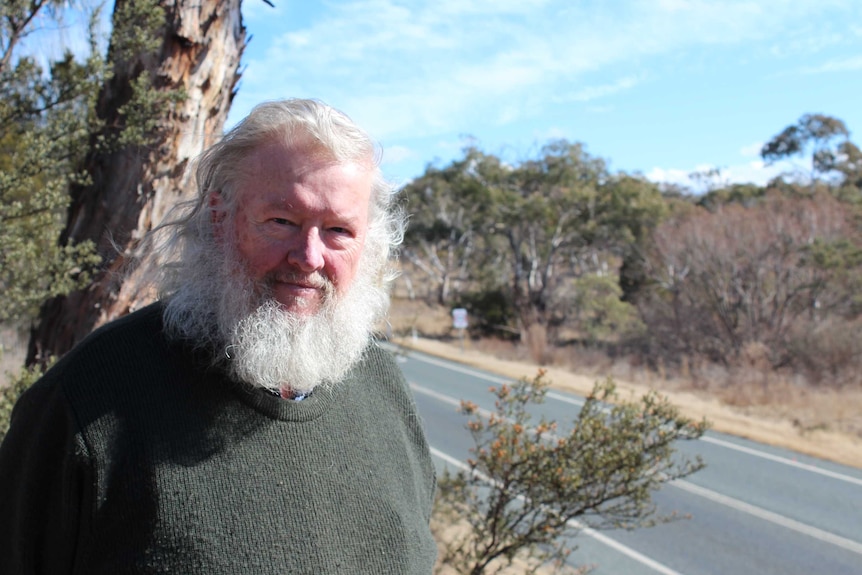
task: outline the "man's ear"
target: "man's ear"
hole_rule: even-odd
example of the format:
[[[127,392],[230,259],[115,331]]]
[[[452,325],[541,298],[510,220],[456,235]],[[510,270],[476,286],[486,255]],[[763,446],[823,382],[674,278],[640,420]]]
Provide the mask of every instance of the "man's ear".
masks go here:
[[[221,240],[224,234],[224,221],[226,217],[226,207],[220,191],[212,191],[209,193],[208,208],[210,212],[210,217],[216,239]]]

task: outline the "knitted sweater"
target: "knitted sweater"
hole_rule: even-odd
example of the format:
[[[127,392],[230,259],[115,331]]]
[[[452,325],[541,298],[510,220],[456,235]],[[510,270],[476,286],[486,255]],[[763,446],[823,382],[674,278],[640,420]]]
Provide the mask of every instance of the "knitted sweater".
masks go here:
[[[190,349],[166,339],[162,332],[161,305],[155,304],[95,331],[23,395],[16,406],[10,430],[0,449],[0,573],[5,574],[263,574],[426,574],[432,571],[436,548],[428,526],[434,490],[434,473],[422,427],[404,378],[389,354],[371,344],[358,365],[340,383],[295,403],[232,382],[204,364]]]

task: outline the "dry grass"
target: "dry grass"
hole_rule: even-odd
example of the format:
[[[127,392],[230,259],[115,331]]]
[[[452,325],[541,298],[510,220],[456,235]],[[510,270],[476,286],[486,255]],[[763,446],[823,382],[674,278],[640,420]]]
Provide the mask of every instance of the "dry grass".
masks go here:
[[[466,520],[455,521],[450,518],[434,514],[431,521],[431,528],[438,546],[438,560],[434,570],[435,575],[457,575],[464,572],[445,564],[440,559],[445,555],[447,546],[451,543],[459,543],[470,536],[470,527]],[[535,573],[535,575],[583,575],[589,568],[577,568],[566,565],[561,568],[551,565],[544,565],[533,559],[527,557],[523,551],[515,557],[511,565],[506,565],[503,559],[493,562],[488,568],[488,572],[500,575],[520,575],[526,573]]]
[[[666,395],[688,416],[697,419],[707,417],[714,430],[793,450],[824,459],[862,468],[862,389],[850,388],[840,390],[807,386],[788,374],[775,374],[760,364],[757,350],[751,350],[749,363],[734,370],[704,365],[680,366],[671,377],[666,369],[650,370],[627,359],[612,358],[598,350],[569,347],[551,351],[547,368],[553,387],[584,395],[590,391],[597,380],[612,376],[623,393],[640,395],[653,388]],[[447,310],[433,307],[418,301],[394,300],[390,316],[391,332],[396,343],[514,378],[532,377],[539,367],[529,360],[531,351],[510,341],[496,340],[466,341],[462,350]]]

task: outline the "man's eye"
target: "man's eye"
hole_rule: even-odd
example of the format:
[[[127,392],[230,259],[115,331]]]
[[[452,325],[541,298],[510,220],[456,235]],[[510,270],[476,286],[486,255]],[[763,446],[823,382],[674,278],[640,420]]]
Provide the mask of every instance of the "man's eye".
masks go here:
[[[336,227],[330,227],[329,230],[334,233],[341,234],[349,234],[350,232],[347,228],[335,226]]]
[[[279,225],[290,226],[294,225],[293,222],[287,219],[283,218],[272,218],[272,222],[277,224]]]

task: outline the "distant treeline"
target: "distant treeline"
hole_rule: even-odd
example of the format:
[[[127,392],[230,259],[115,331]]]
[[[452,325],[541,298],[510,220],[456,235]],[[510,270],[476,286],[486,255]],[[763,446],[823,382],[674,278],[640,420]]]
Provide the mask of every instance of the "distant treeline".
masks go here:
[[[760,152],[766,163],[795,159],[802,168],[779,176],[765,186],[722,183],[719,170],[692,176],[706,191],[698,194],[682,186],[655,184],[638,175],[611,172],[603,160],[590,156],[581,144],[558,140],[543,147],[537,156],[511,165],[472,146],[464,150],[463,157],[443,167],[428,165],[424,174],[406,187],[402,195],[412,219],[402,252],[405,284],[413,295],[447,306],[465,306],[471,313],[473,334],[520,338],[539,362],[545,360],[551,347],[574,341],[639,354],[652,363],[707,362],[729,366],[751,361],[803,377],[811,383],[839,386],[862,381],[862,241],[859,228],[862,198],[862,156],[842,121],[825,115],[806,115],[771,139]]]

